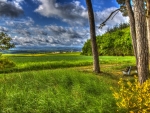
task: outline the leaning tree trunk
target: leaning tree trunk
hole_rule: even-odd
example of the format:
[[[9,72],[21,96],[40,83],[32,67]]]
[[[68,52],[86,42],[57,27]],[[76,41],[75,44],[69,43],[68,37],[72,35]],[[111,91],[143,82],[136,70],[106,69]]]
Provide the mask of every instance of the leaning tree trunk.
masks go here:
[[[136,35],[135,22],[134,14],[131,6],[130,0],[125,0],[125,2],[128,14],[130,22],[130,30],[132,41],[133,48],[135,57],[136,57],[136,66],[137,64],[137,60],[138,62],[137,55],[137,48]]]
[[[147,39],[148,39],[148,48],[149,48],[149,60],[150,60],[150,0],[147,0],[146,3],[147,4],[147,14],[146,14],[146,20],[147,20]],[[149,61],[150,62],[150,61]]]
[[[91,0],[86,0],[87,7],[88,11],[89,21],[90,26],[90,30],[91,44],[92,48],[93,60],[93,71],[97,73],[100,73],[99,59],[97,46],[96,39],[95,27],[95,23],[93,11]]]
[[[140,84],[142,84],[147,80],[149,72],[148,57],[149,59],[148,54],[148,41],[146,35],[146,21],[144,5],[144,0],[135,0],[133,1],[134,5],[134,12],[135,24],[136,30],[137,46],[137,52],[138,62],[137,62],[138,64],[137,69],[138,67],[138,72],[139,80]]]

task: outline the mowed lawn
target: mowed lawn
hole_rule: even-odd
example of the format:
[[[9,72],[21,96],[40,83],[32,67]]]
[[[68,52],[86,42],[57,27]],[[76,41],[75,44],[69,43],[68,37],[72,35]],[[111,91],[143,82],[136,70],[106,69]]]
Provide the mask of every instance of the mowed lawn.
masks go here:
[[[129,56],[125,57],[109,56],[101,56],[100,60],[102,74],[94,74],[92,71],[92,56],[82,56],[78,53],[65,53],[63,54],[24,54],[4,55],[15,62],[16,65],[17,66],[11,69],[1,70],[0,79],[0,113],[116,113],[117,109],[110,87],[113,87],[117,89],[117,83],[119,78],[122,77],[121,69],[129,65],[134,65],[135,60],[134,57]]]

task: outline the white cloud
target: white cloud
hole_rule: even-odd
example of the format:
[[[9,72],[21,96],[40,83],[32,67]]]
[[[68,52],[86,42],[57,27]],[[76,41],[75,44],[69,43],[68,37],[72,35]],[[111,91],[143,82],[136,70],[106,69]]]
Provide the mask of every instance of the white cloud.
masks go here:
[[[106,23],[106,24],[102,29],[97,30],[97,32],[98,34],[102,34],[109,28],[115,27],[114,26],[119,24],[122,23],[128,23],[129,22],[129,18],[127,17],[123,17],[121,13],[122,12],[118,12],[114,17],[109,19]],[[95,21],[96,19],[96,25],[97,27],[96,28],[98,29],[99,25],[104,21],[107,19],[105,18],[109,18],[108,17],[111,13],[112,12],[118,8],[115,7],[112,7],[108,8],[102,11],[96,12]]]
[[[25,1],[23,0],[13,0],[12,3],[17,7],[21,9],[23,8],[19,5]]]
[[[87,37],[88,30],[85,28],[84,30],[83,27],[68,27],[52,25],[40,26],[35,25],[33,19],[28,17],[28,18],[23,19],[19,20],[15,19],[8,19],[4,20],[5,22],[5,26],[7,27],[0,27],[0,30],[8,30],[7,34],[8,33],[12,37],[14,44],[15,42],[16,47],[21,47],[42,46],[42,47],[47,46],[82,46],[85,41],[86,41]]]
[[[0,27],[0,31],[4,31],[9,33],[13,39],[13,41],[16,45],[20,47],[41,46],[82,46],[89,36],[89,27],[87,26],[88,22],[88,17],[86,8],[82,6],[80,2],[78,1],[71,2],[68,4],[61,4],[56,2],[56,0],[38,0],[40,3],[39,7],[34,11],[37,12],[44,16],[49,17],[56,17],[62,19],[62,21],[71,24],[69,27],[54,25],[48,25],[44,26],[36,25],[33,19],[29,17],[22,19],[9,19],[1,20]],[[96,24],[97,35],[99,35],[103,33],[109,28],[114,26],[115,25],[129,21],[128,20],[127,16],[126,18],[121,15],[121,13],[118,13],[112,20],[110,19],[103,28],[99,30],[98,28],[99,24],[105,20],[110,14],[110,13],[116,9],[117,8],[113,7],[104,10],[95,12],[95,16]],[[15,0],[13,1],[16,7],[21,7],[20,4],[24,2],[24,0]],[[37,0],[32,0],[35,1],[37,4]],[[6,25],[2,26],[2,23]]]
[[[88,18],[87,14],[87,10],[81,5],[79,1],[69,2],[71,3],[65,4],[56,3],[56,0],[37,0],[41,3],[37,9],[35,9],[35,12],[37,12],[42,15],[46,17],[57,17],[61,19],[62,19],[62,21],[66,22],[72,25],[78,24],[79,25],[83,25],[87,24],[87,20]]]
[[[0,32],[8,32],[8,28],[0,26]]]
[[[32,18],[28,17],[26,18],[22,19],[24,18],[18,20],[17,18],[17,20],[13,19],[7,19],[3,20],[7,26],[13,27],[16,28],[21,28],[19,29],[27,27],[28,29],[29,26],[33,26],[34,22],[34,20]]]
[[[7,2],[7,0],[0,0],[0,2]]]
[[[13,29],[9,30],[9,33],[12,34],[13,40],[13,41],[16,45],[21,47],[22,46],[26,47],[35,46],[35,45],[38,46],[82,46],[89,36],[89,28],[87,27],[82,26],[74,27],[72,26],[68,27],[53,25],[39,26],[35,25],[33,19],[29,17],[24,19],[17,21],[19,20],[5,20],[5,22],[8,27],[9,28],[5,27],[6,29],[11,28]],[[104,29],[98,29],[99,24],[105,20],[109,15],[110,13],[116,9],[117,8],[109,8],[100,12],[96,12],[95,15],[97,25],[96,29],[97,31],[97,35],[99,35],[105,32],[108,28],[112,27],[117,24],[125,22],[129,21],[128,20],[128,18],[126,18],[122,17],[121,13],[118,13],[112,20],[110,19],[103,28]]]
[[[80,1],[76,1],[65,4],[61,4],[56,2],[56,0],[38,0],[41,4],[39,6],[35,11],[44,16],[49,17],[57,17],[61,19],[63,21],[72,25],[80,25],[84,26],[88,24],[88,16],[87,9],[83,6],[81,5]],[[112,11],[116,10],[118,8],[112,7],[108,8],[107,9],[95,12],[95,19],[97,27],[102,21],[103,21],[110,15]],[[107,27],[113,27],[113,26],[121,23],[128,22],[128,18],[127,17],[123,17],[121,13],[118,13],[114,18],[109,20],[107,23]],[[103,1],[102,1],[98,3],[101,4],[103,4]],[[95,2],[97,2],[96,0]],[[96,5],[95,7],[97,7]]]

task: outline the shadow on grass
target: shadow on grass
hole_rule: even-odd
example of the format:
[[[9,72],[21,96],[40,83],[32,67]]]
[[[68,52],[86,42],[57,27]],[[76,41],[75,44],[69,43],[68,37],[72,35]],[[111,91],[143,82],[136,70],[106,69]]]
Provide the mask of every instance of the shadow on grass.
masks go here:
[[[111,79],[116,80],[120,80],[118,79],[122,76],[120,74],[119,76],[113,73],[107,72],[103,72],[105,71],[101,72],[99,75],[101,76],[108,77]]]

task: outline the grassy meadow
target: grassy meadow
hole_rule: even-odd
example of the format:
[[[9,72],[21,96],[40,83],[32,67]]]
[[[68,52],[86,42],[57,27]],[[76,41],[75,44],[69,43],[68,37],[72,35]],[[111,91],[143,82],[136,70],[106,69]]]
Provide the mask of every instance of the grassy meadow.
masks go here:
[[[3,57],[6,57],[14,62],[16,66],[12,68],[2,69],[0,71],[0,113],[116,113],[117,109],[110,87],[117,88],[117,83],[119,78],[123,76],[121,70],[130,65],[135,65],[135,61],[134,57],[130,56],[100,56],[100,64],[102,73],[97,75],[92,72],[92,56],[83,56],[78,53],[59,53],[55,54],[49,53],[46,54],[4,54]]]

